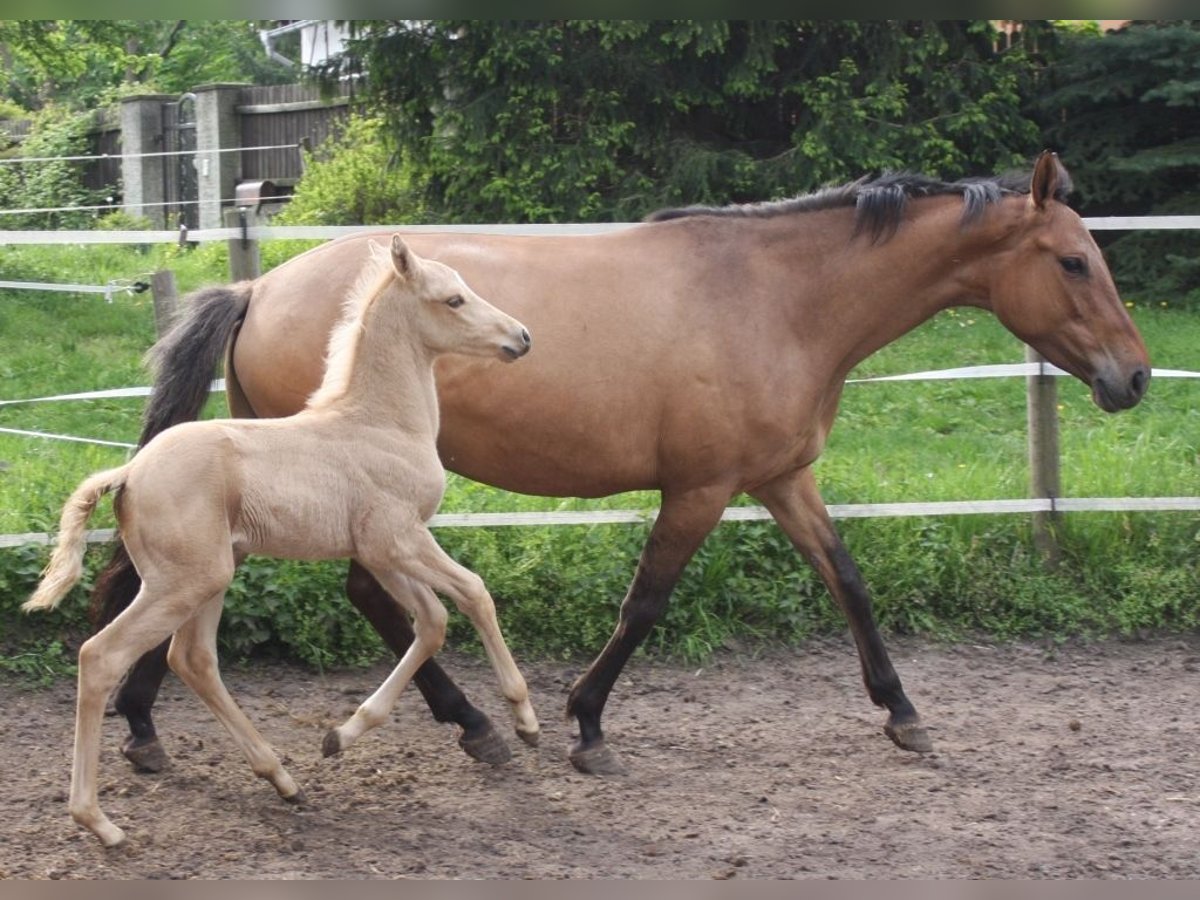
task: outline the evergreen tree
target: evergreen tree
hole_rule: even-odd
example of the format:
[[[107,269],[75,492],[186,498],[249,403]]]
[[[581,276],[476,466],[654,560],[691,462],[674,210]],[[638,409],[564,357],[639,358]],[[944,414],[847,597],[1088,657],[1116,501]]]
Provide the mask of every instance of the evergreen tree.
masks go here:
[[[1067,160],[1075,182],[1079,207],[1087,215],[1200,214],[1200,22],[1183,22],[1137,23],[1108,36],[1069,36],[1058,63],[1049,68],[1048,91],[1036,105],[1049,139]],[[1104,244],[1120,288],[1144,293],[1155,302],[1200,305],[1200,241],[1192,231],[1141,231],[1128,233],[1096,233]]]
[[[390,135],[427,180],[427,209],[445,221],[548,221],[632,219],[662,205],[760,200],[790,195],[881,169],[914,169],[945,177],[993,172],[1023,162],[1039,149],[1037,128],[1020,107],[1035,64],[1022,48],[997,50],[996,33],[988,22],[567,20],[522,22],[485,21],[361,22],[349,55],[324,75],[364,74],[367,96],[390,122]]]

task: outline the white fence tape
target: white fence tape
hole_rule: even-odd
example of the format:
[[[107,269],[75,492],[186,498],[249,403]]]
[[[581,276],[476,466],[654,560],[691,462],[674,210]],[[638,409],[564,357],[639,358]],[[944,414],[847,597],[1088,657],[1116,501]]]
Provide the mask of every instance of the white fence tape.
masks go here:
[[[1200,511],[1200,498],[1158,497],[1124,498],[998,499],[994,500],[878,503],[858,504],[831,504],[827,508],[832,518],[839,519],[879,517],[910,517],[1029,513],[1041,512]],[[436,528],[570,526],[649,523],[657,517],[658,509],[598,510],[490,513],[439,513],[430,520],[430,526]],[[32,533],[0,535],[0,549],[29,545],[47,546],[54,542],[56,534],[38,532]],[[762,506],[728,507],[722,517],[722,522],[771,521],[770,513]],[[104,543],[115,539],[115,529],[98,529],[87,532],[88,543]]]
[[[130,449],[134,448],[136,444],[69,435],[19,429],[0,427],[0,434],[8,434],[16,436],[56,440],[60,441],[99,445]]]
[[[847,380],[846,384],[955,380],[1013,377],[1041,374],[1060,376],[1069,376],[1064,370],[1047,363],[1017,363],[973,366]],[[145,397],[153,391],[151,387],[141,386],[98,390],[30,398],[0,400],[0,407],[24,404],[102,399]],[[37,438],[128,448],[134,448],[134,444],[86,437],[7,428],[0,428],[0,433]],[[1152,369],[1152,378],[1200,378],[1200,372],[1174,369]],[[210,392],[219,393],[225,391],[225,379],[216,379],[210,386]]]

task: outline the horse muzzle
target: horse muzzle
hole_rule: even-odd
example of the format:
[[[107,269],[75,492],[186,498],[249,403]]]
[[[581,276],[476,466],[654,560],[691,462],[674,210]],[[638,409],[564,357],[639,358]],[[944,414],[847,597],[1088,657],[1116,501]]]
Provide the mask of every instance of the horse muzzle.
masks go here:
[[[1148,388],[1151,374],[1148,366],[1139,364],[1126,372],[1097,374],[1091,385],[1094,402],[1103,410],[1111,413],[1131,408],[1139,403]]]
[[[527,329],[521,328],[519,333],[511,342],[501,345],[501,358],[507,362],[511,362],[519,359],[528,353],[532,344],[531,337]]]

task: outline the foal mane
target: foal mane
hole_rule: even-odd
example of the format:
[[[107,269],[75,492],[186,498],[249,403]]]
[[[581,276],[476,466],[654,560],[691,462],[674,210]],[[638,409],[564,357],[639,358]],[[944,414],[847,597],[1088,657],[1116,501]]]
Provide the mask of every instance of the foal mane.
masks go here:
[[[364,320],[374,301],[391,280],[393,272],[388,251],[371,241],[371,264],[365,267],[343,301],[341,317],[331,332],[327,346],[325,374],[319,388],[308,397],[306,408],[313,409],[328,405],[345,394],[364,329]]]
[[[982,217],[988,207],[1006,196],[1029,193],[1030,177],[1028,173],[1016,172],[985,178],[968,178],[947,182],[917,173],[882,173],[874,178],[867,176],[843,185],[826,187],[809,194],[790,199],[731,205],[721,207],[697,205],[659,210],[648,215],[644,221],[655,222],[698,216],[733,218],[767,219],[800,213],[848,207],[855,207],[855,236],[866,231],[873,242],[887,241],[898,228],[909,199],[948,195],[961,195],[964,204],[962,222],[965,227]],[[1055,200],[1065,202],[1072,188],[1071,180],[1061,165]]]

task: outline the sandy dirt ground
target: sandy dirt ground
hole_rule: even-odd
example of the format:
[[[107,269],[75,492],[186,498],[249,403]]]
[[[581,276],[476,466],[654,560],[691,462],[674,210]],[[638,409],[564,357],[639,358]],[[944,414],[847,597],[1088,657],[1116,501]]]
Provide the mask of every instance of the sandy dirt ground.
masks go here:
[[[516,740],[486,664],[469,656],[445,652],[442,662],[511,738],[514,759],[497,769],[469,760],[456,746],[457,728],[432,722],[414,690],[404,698],[392,720],[335,759],[321,758],[321,737],[378,684],[387,669],[319,674],[279,664],[226,671],[226,683],[308,793],[305,807],[289,806],[256,778],[207,710],[173,677],[163,688],[157,723],[174,765],[162,774],[135,774],[118,753],[124,722],[106,719],[100,781],[102,806],[131,836],[125,847],[106,851],[66,815],[75,685],[32,690],[0,682],[6,739],[0,744],[0,876],[11,878],[438,878],[1200,878],[1200,759],[1196,744],[1200,635],[1051,648],[1034,644],[938,644],[893,638],[892,656],[935,741],[935,753],[920,756],[897,750],[880,731],[884,716],[864,697],[852,648],[842,639],[817,640],[795,650],[721,655],[706,665],[685,667],[636,658],[627,669],[608,707],[605,732],[631,773],[605,780],[574,773],[565,757],[573,730],[562,714],[566,693],[582,664],[544,662],[524,665],[544,729],[537,750]]]

